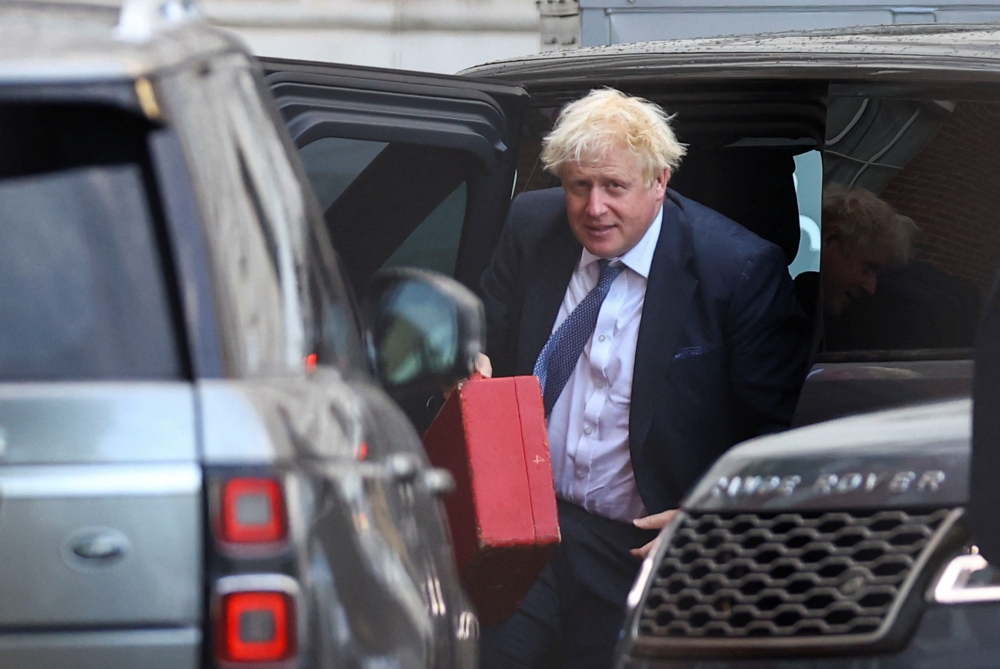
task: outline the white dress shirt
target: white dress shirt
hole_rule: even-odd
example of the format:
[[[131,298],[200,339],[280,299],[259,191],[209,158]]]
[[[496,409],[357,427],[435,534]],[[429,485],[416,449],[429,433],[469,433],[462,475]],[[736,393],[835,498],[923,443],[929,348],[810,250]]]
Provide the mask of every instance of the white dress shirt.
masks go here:
[[[597,515],[627,522],[647,514],[635,484],[629,450],[629,414],[637,338],[650,266],[660,232],[662,209],[637,245],[618,259],[626,267],[613,283],[601,307],[594,332],[549,417],[548,430],[556,491],[559,497],[574,503]],[[578,265],[571,278],[553,328],[553,333],[597,283],[600,275],[599,258],[584,249]]]

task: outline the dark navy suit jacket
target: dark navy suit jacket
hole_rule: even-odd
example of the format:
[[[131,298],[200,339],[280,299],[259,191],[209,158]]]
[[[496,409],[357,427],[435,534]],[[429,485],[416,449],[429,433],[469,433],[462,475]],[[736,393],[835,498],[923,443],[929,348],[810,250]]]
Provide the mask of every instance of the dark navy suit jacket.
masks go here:
[[[652,261],[638,336],[630,412],[630,449],[635,478],[641,498],[650,513],[677,507],[684,494],[727,448],[744,439],[789,425],[805,374],[808,351],[808,324],[796,299],[782,250],[717,212],[667,190],[661,232]],[[582,247],[570,230],[562,188],[527,192],[514,199],[502,237],[481,282],[488,323],[488,352],[497,376],[531,374],[537,356],[549,336],[571,276],[581,256]]]

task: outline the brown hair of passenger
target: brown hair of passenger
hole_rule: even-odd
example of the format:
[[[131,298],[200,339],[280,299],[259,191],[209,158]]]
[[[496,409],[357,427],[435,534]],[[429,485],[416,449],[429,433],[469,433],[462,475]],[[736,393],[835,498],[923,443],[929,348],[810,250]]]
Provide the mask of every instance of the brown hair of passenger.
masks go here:
[[[839,315],[845,312],[856,299],[865,293],[874,294],[880,273],[887,267],[903,265],[908,261],[913,235],[918,229],[912,219],[897,212],[891,205],[865,189],[857,188],[850,190],[839,184],[831,184],[824,189],[822,208],[822,245],[821,268],[824,312],[831,315]]]

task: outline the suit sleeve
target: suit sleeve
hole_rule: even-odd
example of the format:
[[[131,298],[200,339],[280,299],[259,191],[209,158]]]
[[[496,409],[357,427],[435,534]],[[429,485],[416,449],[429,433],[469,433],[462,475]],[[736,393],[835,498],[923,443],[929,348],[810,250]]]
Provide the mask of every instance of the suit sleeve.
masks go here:
[[[495,376],[508,376],[513,374],[516,357],[517,334],[523,290],[520,280],[524,251],[523,244],[517,233],[523,208],[522,197],[513,201],[499,241],[491,260],[480,280],[480,293],[484,302],[487,324],[487,354],[491,360]]]
[[[736,402],[737,420],[745,429],[744,438],[784,429],[790,425],[807,369],[810,333],[808,321],[797,300],[782,250],[768,243],[746,261],[737,280],[729,307],[727,335],[730,354],[730,385]]]

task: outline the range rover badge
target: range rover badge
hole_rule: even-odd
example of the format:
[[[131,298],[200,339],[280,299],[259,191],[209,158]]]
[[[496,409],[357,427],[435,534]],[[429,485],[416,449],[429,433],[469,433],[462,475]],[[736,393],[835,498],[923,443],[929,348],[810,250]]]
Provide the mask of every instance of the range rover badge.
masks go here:
[[[711,492],[713,497],[727,497],[731,498],[768,495],[777,496],[787,496],[804,489],[814,496],[841,495],[855,492],[864,493],[880,492],[895,495],[911,492],[919,494],[936,494],[947,477],[943,470],[929,470],[920,472],[908,471],[854,472],[821,474],[811,482],[798,475],[746,475],[720,478],[715,484]]]

